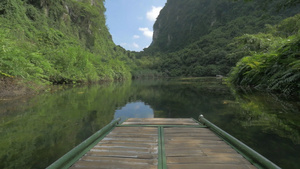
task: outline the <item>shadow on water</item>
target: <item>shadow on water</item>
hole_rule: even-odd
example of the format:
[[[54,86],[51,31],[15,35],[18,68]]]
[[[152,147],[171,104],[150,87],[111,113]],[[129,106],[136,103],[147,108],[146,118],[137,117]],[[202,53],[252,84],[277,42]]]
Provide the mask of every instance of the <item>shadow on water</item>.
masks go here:
[[[232,90],[222,83],[221,79],[209,78],[181,78],[183,79],[151,80],[137,80],[130,82],[88,86],[72,88],[50,94],[44,94],[28,100],[5,102],[0,102],[0,168],[44,168],[114,119],[120,117],[124,120],[133,117],[142,118],[155,117],[178,118],[192,117],[197,119],[200,113],[220,127],[245,143],[283,168],[296,168],[300,165],[298,160],[300,148],[299,128],[300,124],[299,105],[299,100],[285,100],[273,94],[253,93],[243,93]]]

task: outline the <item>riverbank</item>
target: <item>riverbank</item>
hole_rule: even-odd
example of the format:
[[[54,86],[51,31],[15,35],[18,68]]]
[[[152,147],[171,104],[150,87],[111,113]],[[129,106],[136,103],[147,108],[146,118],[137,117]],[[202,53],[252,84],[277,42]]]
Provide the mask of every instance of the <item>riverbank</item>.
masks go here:
[[[12,77],[8,77],[2,76],[4,77],[0,77],[0,101],[16,99],[17,98],[24,97],[28,97],[40,94],[44,92],[54,92],[63,89],[76,86],[92,85],[97,84],[103,84],[110,83],[118,81],[123,81],[118,79],[112,80],[108,79],[104,80],[93,81],[77,83],[73,83],[53,84],[48,84],[31,81],[25,79]]]
[[[44,89],[45,89],[45,86],[39,85],[32,82],[25,82],[23,79],[15,78],[2,77],[1,79],[0,77],[0,100],[4,100],[6,99],[24,96],[29,96],[37,94]]]

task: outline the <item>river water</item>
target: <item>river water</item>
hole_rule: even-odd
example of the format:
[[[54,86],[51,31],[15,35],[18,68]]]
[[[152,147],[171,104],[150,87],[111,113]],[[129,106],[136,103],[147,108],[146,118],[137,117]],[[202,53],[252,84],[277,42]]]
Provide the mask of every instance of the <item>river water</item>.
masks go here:
[[[66,88],[56,92],[39,95],[29,99],[0,100],[0,168],[7,169],[18,168],[27,169],[43,169],[81,142],[114,119],[119,117],[123,120],[130,117],[147,118],[157,117],[174,118],[197,118],[201,114],[218,126],[283,168],[300,168],[300,101],[296,99],[284,98],[271,93],[237,91],[226,86],[222,80],[213,78],[184,78],[180,79],[154,80],[138,80],[116,83],[89,86]]]

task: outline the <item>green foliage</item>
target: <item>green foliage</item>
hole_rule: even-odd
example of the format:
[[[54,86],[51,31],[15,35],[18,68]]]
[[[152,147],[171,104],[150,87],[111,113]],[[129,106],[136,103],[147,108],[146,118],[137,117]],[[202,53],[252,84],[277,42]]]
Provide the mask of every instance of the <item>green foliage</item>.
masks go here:
[[[37,46],[26,41],[17,41],[17,39],[12,39],[10,31],[6,29],[0,29],[0,47],[1,45],[0,53],[1,57],[0,58],[0,64],[1,72],[8,74],[12,76],[18,76],[23,78],[32,79],[41,79],[39,80],[47,79],[47,73],[51,71],[51,64],[47,60],[43,58],[42,54],[37,51],[33,51]]]
[[[2,75],[7,75],[14,76],[45,83],[56,83],[54,84],[81,82],[91,82],[101,80],[114,80],[129,79],[131,75],[129,66],[132,62],[128,56],[128,52],[113,43],[111,37],[105,24],[104,8],[103,1],[95,1],[92,5],[90,1],[62,0],[57,1],[43,0],[27,0],[23,1],[15,0],[5,0],[0,2],[0,56],[0,71]]]
[[[248,56],[241,59],[233,69],[230,75],[230,80],[233,84],[241,86],[250,86],[259,89],[265,89],[273,91],[279,91],[286,94],[293,95],[298,95],[300,92],[300,87],[299,83],[300,79],[300,68],[299,64],[300,54],[300,34],[298,26],[300,22],[300,14],[282,21],[271,34],[266,34],[246,35],[238,38],[241,50],[247,50]],[[296,22],[285,29],[286,24],[292,22],[290,21]],[[298,29],[298,32],[293,30]],[[286,37],[284,39],[282,35]],[[292,36],[285,36],[290,35]]]
[[[286,43],[288,39],[285,39],[278,36],[274,36],[270,33],[273,31],[272,29],[269,34],[261,33],[255,35],[251,34],[246,34],[242,36],[235,38],[232,43],[229,44],[230,48],[232,48],[231,52],[225,57],[229,60],[230,60],[231,64],[235,64],[237,62],[242,58],[245,56],[258,53],[264,53],[278,49],[281,46],[285,43]],[[270,29],[270,24],[266,26]],[[276,32],[273,33],[276,34]]]
[[[158,70],[161,63],[161,58],[159,53],[157,53],[155,57],[151,56],[144,56],[144,53],[142,52],[136,54],[136,58],[134,60],[134,65],[132,65],[132,77],[135,78],[151,78],[167,76],[167,75]]]

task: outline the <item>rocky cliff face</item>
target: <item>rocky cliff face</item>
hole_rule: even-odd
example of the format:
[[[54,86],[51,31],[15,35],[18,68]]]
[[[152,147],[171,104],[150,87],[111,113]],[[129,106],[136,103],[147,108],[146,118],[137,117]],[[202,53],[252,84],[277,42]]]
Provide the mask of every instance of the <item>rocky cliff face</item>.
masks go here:
[[[290,3],[286,6],[287,0],[270,0],[266,1],[256,0],[168,0],[165,6],[161,11],[154,25],[153,43],[145,51],[146,55],[151,55],[159,59],[159,63],[154,65],[155,69],[165,75],[170,76],[207,76],[226,75],[237,62],[237,61],[243,57],[244,51],[236,52],[235,38],[240,37],[245,34],[250,34],[265,33],[271,31],[272,27],[277,24],[282,20],[288,17],[293,16],[300,12],[300,4],[291,5]]]
[[[209,29],[208,22],[212,22],[215,20],[214,11],[211,6],[215,4],[214,0],[197,0],[199,1],[191,0],[186,1],[172,0],[168,0],[165,7],[162,10],[154,26],[154,32],[153,41],[151,46],[159,46],[163,50],[167,50],[171,48],[177,49],[181,43],[184,41],[195,38],[195,36],[201,36],[208,33]],[[202,16],[205,14],[207,17]]]
[[[280,9],[279,5],[285,1],[283,0],[266,1],[254,0],[250,2],[227,0],[168,0],[165,6],[161,11],[154,26],[154,30],[153,41],[149,48],[152,49],[171,52],[179,50],[192,43],[216,29],[227,25],[231,22],[239,18],[247,19],[252,21],[251,25],[240,25],[239,30],[223,38],[231,38],[246,33],[254,33],[263,29],[265,24],[273,24],[278,23],[280,19],[291,16],[296,14],[299,8],[289,7],[289,9]],[[243,29],[248,26],[253,28],[249,29]]]

